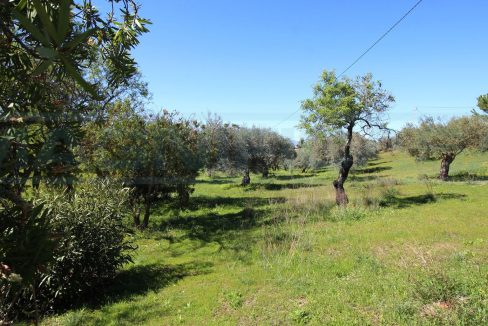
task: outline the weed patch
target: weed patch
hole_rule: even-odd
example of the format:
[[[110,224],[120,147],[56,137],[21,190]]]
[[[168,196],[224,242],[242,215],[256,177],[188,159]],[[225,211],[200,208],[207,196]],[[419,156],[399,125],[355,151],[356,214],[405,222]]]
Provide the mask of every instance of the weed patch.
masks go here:
[[[296,323],[300,325],[304,325],[309,323],[311,319],[311,313],[303,309],[299,308],[300,309],[293,310],[290,314],[291,319]]]

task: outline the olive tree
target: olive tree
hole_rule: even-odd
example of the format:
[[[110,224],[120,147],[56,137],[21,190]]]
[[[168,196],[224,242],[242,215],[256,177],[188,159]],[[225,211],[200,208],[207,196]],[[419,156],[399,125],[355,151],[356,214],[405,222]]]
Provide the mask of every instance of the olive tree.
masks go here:
[[[315,170],[327,166],[329,163],[329,157],[328,159],[329,150],[326,138],[322,137],[313,137],[313,136],[301,141],[297,146],[296,151],[296,157],[293,162],[293,166],[300,169],[303,173],[310,169]]]
[[[91,145],[95,148],[87,148],[87,167],[100,176],[108,176],[121,179],[124,185],[132,189],[131,196],[131,205],[133,212],[133,220],[136,227],[143,229],[148,226],[152,205],[158,201],[169,201],[175,196],[181,205],[187,204],[196,176],[203,163],[198,142],[199,131],[197,122],[184,119],[174,112],[163,111],[161,115],[147,116],[133,110],[129,101],[115,103],[103,125],[94,124],[86,135],[92,139]],[[140,218],[141,210],[144,212],[142,222]]]
[[[333,183],[336,193],[336,204],[341,205],[346,205],[348,201],[344,186],[351,168],[354,162],[354,158],[351,152],[351,146],[353,135],[355,131],[371,136],[375,130],[386,130],[387,126],[384,115],[394,101],[393,96],[383,88],[380,82],[373,80],[372,74],[357,77],[353,80],[345,77],[339,79],[333,71],[324,71],[319,82],[313,87],[313,97],[302,102],[303,115],[301,121],[301,126],[311,135],[325,135],[339,131],[344,131],[346,135],[342,159],[340,164],[339,175]]]
[[[225,155],[226,140],[225,137],[225,128],[222,119],[218,116],[209,114],[205,122],[202,126],[202,130],[200,134],[200,140],[202,148],[205,150],[205,168],[209,176],[212,176],[214,171],[219,170],[219,163]]]
[[[270,169],[276,170],[277,169],[284,164],[285,160],[295,158],[295,153],[293,143],[288,139],[269,129],[263,128],[253,127],[251,128],[240,128],[240,136],[244,141],[244,150],[247,155],[247,163],[242,182],[244,185],[250,183],[250,172],[261,173],[264,178],[268,177]]]
[[[475,116],[453,118],[446,123],[441,122],[437,122],[431,117],[423,119],[418,126],[409,123],[400,133],[399,136],[402,146],[407,150],[409,154],[419,160],[441,160],[441,165],[439,174],[439,178],[444,181],[448,179],[450,165],[458,155],[466,149],[471,148],[479,148],[483,145],[482,141],[488,133],[488,125],[481,117]]]
[[[215,171],[221,171],[232,175],[244,169],[247,163],[248,156],[246,150],[244,141],[238,125],[223,122],[221,118],[217,115],[209,115],[202,125],[200,136],[200,145],[204,154],[204,166],[209,176]]]

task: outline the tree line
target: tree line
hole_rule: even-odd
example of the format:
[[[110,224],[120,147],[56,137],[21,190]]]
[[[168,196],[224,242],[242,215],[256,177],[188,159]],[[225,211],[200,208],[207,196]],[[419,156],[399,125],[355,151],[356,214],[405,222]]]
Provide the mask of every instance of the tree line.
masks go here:
[[[128,98],[125,101],[118,101],[109,107],[105,118],[87,123],[83,128],[85,132],[82,145],[77,148],[84,171],[100,178],[109,178],[119,180],[124,187],[130,188],[130,205],[133,217],[133,225],[144,230],[148,225],[152,206],[156,203],[175,203],[181,207],[187,206],[198,173],[204,169],[210,176],[219,171],[231,175],[242,174],[242,186],[251,183],[250,172],[260,173],[267,178],[270,170],[275,170],[283,166],[284,162],[296,157],[292,141],[269,129],[254,127],[249,128],[222,122],[221,117],[209,115],[207,121],[202,122],[185,118],[177,113],[164,110],[159,114],[147,114],[143,111],[136,111]]]

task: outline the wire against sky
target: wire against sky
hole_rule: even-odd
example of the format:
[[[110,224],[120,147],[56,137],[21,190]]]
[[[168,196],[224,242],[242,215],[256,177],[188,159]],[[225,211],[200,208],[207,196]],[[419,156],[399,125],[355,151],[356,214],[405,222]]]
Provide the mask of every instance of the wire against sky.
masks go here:
[[[369,47],[338,76],[339,79],[358,62],[369,52],[379,43],[397,26],[408,16],[423,2],[423,0],[419,0],[398,20],[384,33]],[[277,127],[288,120],[301,110],[297,109],[285,119],[280,122],[273,127],[275,128]]]
[[[370,51],[382,40],[397,26],[417,7],[424,1],[420,0],[408,11],[397,21],[383,34],[367,49],[351,64],[337,77],[339,78],[342,76],[360,60]]]

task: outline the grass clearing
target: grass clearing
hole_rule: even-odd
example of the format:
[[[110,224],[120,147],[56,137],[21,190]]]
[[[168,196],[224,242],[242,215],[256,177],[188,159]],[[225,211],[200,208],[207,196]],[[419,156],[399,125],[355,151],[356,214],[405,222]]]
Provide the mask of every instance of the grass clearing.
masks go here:
[[[199,177],[189,210],[179,212],[161,206],[151,217],[149,230],[136,234],[137,250],[133,264],[126,266],[104,297],[95,299],[90,304],[44,320],[43,325],[283,325],[451,325],[480,325],[488,322],[488,156],[468,153],[459,156],[452,165],[452,181],[444,183],[433,179],[440,166],[438,162],[417,163],[402,152],[382,153],[378,159],[353,172],[345,187],[351,201],[347,209],[335,207],[331,183],[337,172],[332,169],[303,174],[280,171],[266,180],[252,175],[252,185],[244,188],[239,186],[240,178]]]

